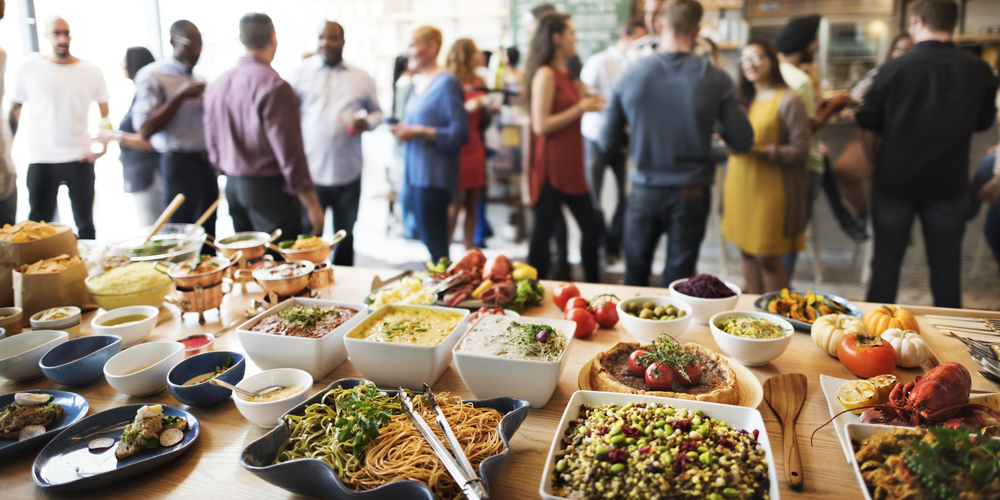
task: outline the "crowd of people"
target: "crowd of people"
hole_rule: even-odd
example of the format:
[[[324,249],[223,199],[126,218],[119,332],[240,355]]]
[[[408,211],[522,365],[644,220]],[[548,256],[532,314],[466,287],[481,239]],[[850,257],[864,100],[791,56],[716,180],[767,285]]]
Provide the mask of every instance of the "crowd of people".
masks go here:
[[[694,275],[709,213],[717,163],[726,162],[721,233],[741,251],[746,291],[759,294],[788,286],[817,194],[822,189],[845,233],[858,242],[874,236],[873,276],[868,301],[893,303],[913,218],[921,217],[936,306],[960,307],[961,238],[979,200],[991,203],[987,224],[991,245],[1000,257],[1000,163],[989,156],[972,186],[968,178],[970,135],[995,123],[997,78],[986,63],[959,50],[950,38],[959,14],[955,0],[917,0],[907,31],[893,40],[890,59],[851,89],[820,99],[817,64],[819,15],[791,19],[775,41],[753,37],[740,49],[737,79],[723,71],[715,44],[700,35],[703,8],[697,0],[645,0],[643,18],[624,23],[614,44],[580,64],[573,18],[544,3],[534,7],[523,26],[529,40],[523,74],[515,71],[520,53],[507,51],[506,100],[522,104],[531,121],[530,153],[524,176],[532,220],[527,261],[544,277],[567,278],[565,206],[580,229],[580,253],[584,280],[601,281],[601,263],[624,256],[626,285],[648,286],[656,244],[667,234],[667,254],[661,285]],[[112,139],[120,143],[125,191],[133,193],[142,221],[151,222],[178,192],[188,200],[170,222],[192,222],[219,198],[217,175],[227,176],[225,194],[235,230],[320,234],[329,208],[335,229],[349,234],[334,254],[334,265],[351,265],[363,166],[360,136],[386,121],[402,149],[404,205],[433,261],[446,257],[458,226],[466,249],[482,243],[476,228],[482,217],[487,153],[481,133],[499,104],[487,92],[483,54],[470,38],[455,40],[440,66],[444,36],[431,25],[413,30],[405,56],[397,59],[394,81],[406,75],[408,88],[394,94],[391,116],[385,120],[370,75],[344,61],[345,26],[329,21],[319,31],[317,49],[286,82],[271,66],[278,43],[273,24],[266,14],[243,15],[238,28],[247,53],[210,85],[195,72],[203,41],[196,25],[183,19],[170,26],[171,55],[158,61],[142,46],[129,49],[122,64],[126,77],[135,81],[136,95],[118,130],[101,130],[102,152],[92,151],[86,116],[94,100],[106,118],[108,98],[103,76],[96,66],[71,55],[69,23],[57,17],[44,23],[52,54],[30,56],[17,70],[10,114],[11,129],[16,132],[22,103],[32,107],[27,184],[32,220],[52,220],[58,186],[67,184],[80,238],[93,238],[94,163]],[[861,133],[834,162],[817,133],[833,115],[854,115]],[[605,172],[610,167],[616,182],[614,213],[604,214],[600,203]],[[0,200],[0,214],[13,223],[10,196]],[[872,183],[870,204],[864,186]],[[214,234],[212,217],[204,225]]]

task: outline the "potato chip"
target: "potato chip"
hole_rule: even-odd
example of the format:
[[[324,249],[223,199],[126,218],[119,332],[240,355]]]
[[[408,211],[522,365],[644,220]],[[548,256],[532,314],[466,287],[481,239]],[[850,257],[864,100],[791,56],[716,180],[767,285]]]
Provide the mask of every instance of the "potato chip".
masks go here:
[[[3,240],[20,243],[38,240],[52,236],[68,229],[68,227],[64,226],[57,228],[50,225],[44,222],[37,222],[26,220],[13,225],[7,224],[0,230],[0,240]]]
[[[82,262],[81,258],[78,256],[69,257],[66,253],[52,258],[45,259],[29,264],[22,265],[19,270],[22,274],[34,274],[57,273],[67,269],[76,264]]]

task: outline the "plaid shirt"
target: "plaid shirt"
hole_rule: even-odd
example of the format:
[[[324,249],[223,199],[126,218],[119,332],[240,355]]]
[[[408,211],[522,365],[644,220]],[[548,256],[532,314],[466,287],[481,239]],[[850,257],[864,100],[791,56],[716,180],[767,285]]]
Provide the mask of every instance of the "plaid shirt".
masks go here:
[[[251,55],[242,56],[234,67],[224,73],[206,89],[204,96],[204,125],[207,150],[210,163],[223,174],[241,177],[264,177],[281,175],[284,179],[283,191],[292,196],[315,189],[309,171],[303,143],[298,102],[294,90],[266,63]]]

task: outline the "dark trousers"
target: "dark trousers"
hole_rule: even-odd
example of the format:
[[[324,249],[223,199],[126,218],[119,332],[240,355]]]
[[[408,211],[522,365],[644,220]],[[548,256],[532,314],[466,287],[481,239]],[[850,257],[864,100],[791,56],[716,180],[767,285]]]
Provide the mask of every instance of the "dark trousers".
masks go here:
[[[625,284],[631,286],[648,286],[654,253],[661,235],[667,233],[667,256],[662,276],[662,284],[664,288],[677,279],[693,277],[701,244],[705,234],[711,196],[708,186],[681,187],[677,186],[633,186],[625,217],[624,232],[626,236],[624,243],[626,266]]]
[[[878,303],[895,303],[900,272],[914,217],[920,217],[931,276],[931,287],[936,307],[961,308],[961,242],[965,227],[965,217],[968,200],[964,196],[954,200],[940,201],[909,201],[890,198],[875,190],[873,194],[872,213],[874,236],[874,254],[872,262],[872,277],[866,301]]]
[[[981,203],[978,199],[978,192],[985,184],[993,178],[993,168],[997,153],[989,153],[984,157],[976,174],[970,186],[970,209],[966,219],[970,220],[976,216]],[[1000,263],[1000,200],[988,205],[984,228],[984,238],[998,263]]]
[[[409,186],[408,195],[412,200],[412,207],[419,237],[426,246],[432,261],[436,263],[440,258],[449,256],[448,210],[451,200],[451,195],[446,189]]]
[[[172,223],[195,223],[219,196],[218,183],[213,169],[207,159],[207,153],[185,153],[169,152],[161,155],[160,170],[164,184],[164,193],[167,206],[177,194],[183,194],[186,200],[168,220]],[[216,235],[216,214],[214,213],[204,222],[203,226],[207,234]]]
[[[528,263],[537,269],[540,277],[546,276],[550,262],[549,240],[553,233],[556,219],[553,215],[562,212],[562,204],[567,205],[576,220],[581,232],[581,260],[586,282],[599,283],[600,277],[598,262],[598,249],[599,233],[597,217],[589,194],[573,195],[565,194],[546,184],[533,209],[533,226],[529,244]]]
[[[807,222],[812,220],[812,212],[814,207],[814,203],[823,182],[824,181],[820,173],[809,171],[808,176],[807,213],[806,218]],[[794,272],[796,267],[798,252],[788,252],[781,256],[782,263],[785,269],[789,283],[793,278]],[[814,265],[819,265],[819,263],[814,263]]]
[[[16,214],[18,194],[16,187],[7,197],[0,201],[0,225],[9,224],[14,225],[17,221]]]
[[[302,232],[300,203],[297,197],[285,193],[282,189],[285,182],[283,176],[253,177],[241,177],[228,175],[225,191],[235,232],[256,231],[270,233],[280,228],[283,235],[279,240],[294,239]]]
[[[316,186],[317,195],[324,212],[328,208],[332,209],[333,223],[333,231],[345,230],[346,238],[334,248],[332,263],[339,266],[353,266],[354,261],[353,236],[353,229],[357,219],[361,192],[361,178],[359,177],[355,182],[339,186]],[[307,217],[302,217],[302,227],[304,232],[312,232],[312,227]]]
[[[620,251],[625,212],[627,203],[626,192],[626,157],[620,152],[604,153],[597,143],[588,139],[585,148],[591,192],[595,208],[599,215],[598,222],[606,252],[610,255],[618,255]],[[610,227],[607,226],[600,202],[605,168],[610,167],[615,177],[617,190],[617,201],[611,221]]]
[[[74,219],[80,239],[95,239],[95,228],[93,218],[93,209],[95,194],[95,171],[92,163],[78,161],[54,164],[29,164],[26,181],[29,196],[30,212],[28,218],[33,221],[52,221],[56,213],[58,188],[62,184],[67,185]]]

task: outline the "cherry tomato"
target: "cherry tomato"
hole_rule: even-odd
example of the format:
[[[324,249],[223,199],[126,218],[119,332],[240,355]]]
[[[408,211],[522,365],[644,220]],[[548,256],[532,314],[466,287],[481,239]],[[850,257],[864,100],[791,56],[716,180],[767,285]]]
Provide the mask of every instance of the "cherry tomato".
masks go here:
[[[894,349],[889,343],[882,340],[880,336],[870,334],[849,332],[843,336],[838,345],[838,357],[843,365],[850,371],[861,378],[869,378],[879,375],[892,373],[896,365],[896,354]]]
[[[674,378],[672,370],[667,366],[661,363],[655,362],[648,367],[645,372],[645,381],[652,391],[668,391],[673,387]]]
[[[619,319],[617,308],[615,303],[610,301],[605,301],[605,302],[593,308],[598,324],[604,328],[613,328],[618,323]]]
[[[566,311],[577,308],[589,309],[589,302],[585,299],[581,297],[571,297],[566,303],[563,309]]]
[[[581,308],[577,308],[571,309],[566,313],[566,319],[576,323],[576,329],[574,334],[576,338],[586,338],[593,334],[597,325],[595,317],[588,310]]]
[[[702,375],[702,369],[699,364],[693,363],[686,366],[687,379],[682,375],[680,370],[676,367],[672,367],[672,372],[674,379],[683,386],[690,387],[697,385]]]
[[[640,377],[644,377],[647,366],[642,362],[640,358],[646,355],[646,351],[640,349],[635,351],[630,355],[628,363],[629,370],[635,375]]]
[[[563,283],[556,286],[553,291],[553,302],[562,310],[566,309],[566,304],[571,298],[580,296],[580,293],[577,287],[571,283]]]

